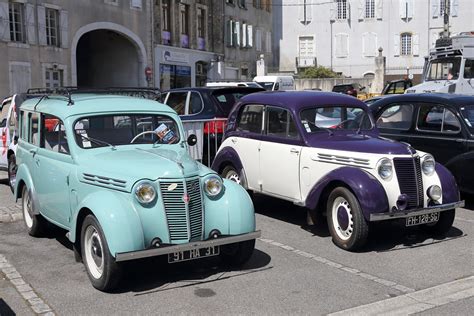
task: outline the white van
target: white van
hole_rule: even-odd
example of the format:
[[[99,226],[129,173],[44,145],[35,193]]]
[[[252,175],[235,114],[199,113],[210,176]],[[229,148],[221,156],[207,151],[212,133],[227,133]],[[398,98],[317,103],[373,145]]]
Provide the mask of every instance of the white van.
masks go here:
[[[252,80],[260,85],[267,90],[271,91],[280,90],[295,90],[295,82],[293,77],[291,76],[257,76]]]
[[[262,88],[258,83],[254,82],[207,82],[206,85],[206,87],[236,87],[234,86],[243,87],[253,87]]]

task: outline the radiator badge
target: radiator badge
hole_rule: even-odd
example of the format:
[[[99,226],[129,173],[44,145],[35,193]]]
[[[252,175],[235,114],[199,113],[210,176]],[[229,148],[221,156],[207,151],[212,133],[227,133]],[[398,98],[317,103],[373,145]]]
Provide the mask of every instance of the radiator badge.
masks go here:
[[[169,185],[167,189],[168,191],[172,191],[176,189],[178,185],[177,183],[173,183]]]

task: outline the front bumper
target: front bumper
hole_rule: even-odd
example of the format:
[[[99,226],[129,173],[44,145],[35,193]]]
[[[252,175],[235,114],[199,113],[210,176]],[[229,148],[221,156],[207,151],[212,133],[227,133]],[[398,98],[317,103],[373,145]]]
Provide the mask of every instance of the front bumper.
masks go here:
[[[465,201],[463,201],[433,206],[425,208],[411,210],[391,212],[379,213],[370,214],[370,221],[379,221],[395,219],[406,218],[411,216],[427,214],[445,211],[465,206]]]
[[[126,261],[149,257],[164,255],[176,252],[198,249],[208,247],[230,244],[259,238],[261,235],[261,231],[255,231],[255,232],[244,234],[202,241],[190,242],[186,244],[177,245],[169,246],[164,246],[160,248],[149,249],[130,252],[120,253],[116,253],[116,262]]]

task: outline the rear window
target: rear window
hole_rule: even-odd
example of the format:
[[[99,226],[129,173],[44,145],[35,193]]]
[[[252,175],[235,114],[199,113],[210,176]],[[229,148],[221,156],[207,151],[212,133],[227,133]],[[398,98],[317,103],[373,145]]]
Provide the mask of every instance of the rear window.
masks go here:
[[[350,85],[341,85],[339,86],[334,86],[332,90],[334,92],[347,92],[345,91],[350,90],[354,88]]]
[[[224,116],[227,117],[229,114],[232,108],[238,100],[247,95],[256,91],[239,91],[237,92],[221,92],[223,93],[217,92],[213,93],[214,98],[217,100]]]

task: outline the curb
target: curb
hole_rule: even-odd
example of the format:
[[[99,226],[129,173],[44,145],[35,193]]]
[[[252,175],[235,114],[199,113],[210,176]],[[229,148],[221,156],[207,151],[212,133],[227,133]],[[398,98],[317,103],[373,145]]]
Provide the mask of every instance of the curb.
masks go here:
[[[19,204],[15,204],[15,205],[7,207],[0,207],[0,223],[6,223],[15,222],[23,219],[23,215],[21,211],[21,207]]]

